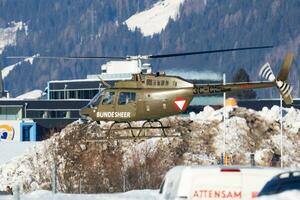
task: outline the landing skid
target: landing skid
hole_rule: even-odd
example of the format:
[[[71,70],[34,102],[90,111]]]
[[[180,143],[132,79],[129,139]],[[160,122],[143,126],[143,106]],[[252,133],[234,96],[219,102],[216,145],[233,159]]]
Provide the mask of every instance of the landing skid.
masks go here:
[[[88,140],[86,141],[93,142],[109,140],[135,140],[139,139],[160,138],[180,137],[180,135],[167,135],[166,133],[166,129],[170,129],[172,127],[168,126],[164,126],[161,121],[157,120],[153,121],[145,121],[142,125],[141,127],[134,127],[129,123],[131,122],[115,122],[107,129],[102,129],[100,130],[106,132],[106,136],[104,137],[96,138]],[[161,130],[161,134],[149,135],[145,135],[147,134],[147,130],[159,130],[157,129]],[[117,132],[126,131],[126,130],[130,130],[130,135],[120,135],[116,134]],[[118,124],[125,124],[128,126],[126,127],[120,128],[116,128],[114,127]],[[153,126],[157,124],[159,125],[157,126]]]

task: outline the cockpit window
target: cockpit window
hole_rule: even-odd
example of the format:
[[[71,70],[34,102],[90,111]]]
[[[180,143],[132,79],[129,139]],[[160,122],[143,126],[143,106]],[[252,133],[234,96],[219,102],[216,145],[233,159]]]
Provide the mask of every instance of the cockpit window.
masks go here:
[[[98,92],[93,98],[90,102],[89,105],[90,107],[94,107],[98,105],[99,105],[100,102],[102,98],[103,94],[100,92]]]
[[[120,105],[124,105],[129,103],[137,101],[136,100],[136,93],[132,92],[120,92],[119,97],[119,99],[118,104]]]
[[[114,92],[104,92],[103,95],[102,105],[108,105],[113,103],[115,94]]]

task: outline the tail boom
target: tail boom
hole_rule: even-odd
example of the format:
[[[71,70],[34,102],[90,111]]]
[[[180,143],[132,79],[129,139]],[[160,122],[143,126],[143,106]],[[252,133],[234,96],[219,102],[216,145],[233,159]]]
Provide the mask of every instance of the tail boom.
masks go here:
[[[202,85],[194,85],[193,92],[193,94],[197,96],[221,93],[225,92],[229,92],[236,91],[253,89],[268,88],[276,86],[276,82],[273,82],[268,81],[264,82],[246,82],[236,83],[222,84]]]

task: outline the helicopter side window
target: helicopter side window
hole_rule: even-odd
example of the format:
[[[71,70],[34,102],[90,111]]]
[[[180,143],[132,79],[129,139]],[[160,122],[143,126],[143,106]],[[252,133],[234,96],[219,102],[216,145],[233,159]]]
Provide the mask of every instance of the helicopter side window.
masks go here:
[[[136,100],[136,93],[130,92],[120,92],[119,97],[118,105],[119,103],[119,105],[123,105],[137,101]]]
[[[102,104],[103,105],[107,105],[112,104],[114,99],[115,93],[113,92],[106,92],[103,97]]]
[[[151,79],[147,79],[146,84],[150,86],[152,85],[152,80]]]

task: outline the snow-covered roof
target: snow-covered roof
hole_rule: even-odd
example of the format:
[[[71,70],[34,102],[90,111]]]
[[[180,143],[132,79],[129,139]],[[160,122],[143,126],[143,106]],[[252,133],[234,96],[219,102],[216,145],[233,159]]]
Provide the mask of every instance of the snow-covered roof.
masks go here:
[[[42,95],[43,92],[40,90],[34,90],[29,92],[28,92],[17,97],[15,98],[18,99],[39,99]]]

